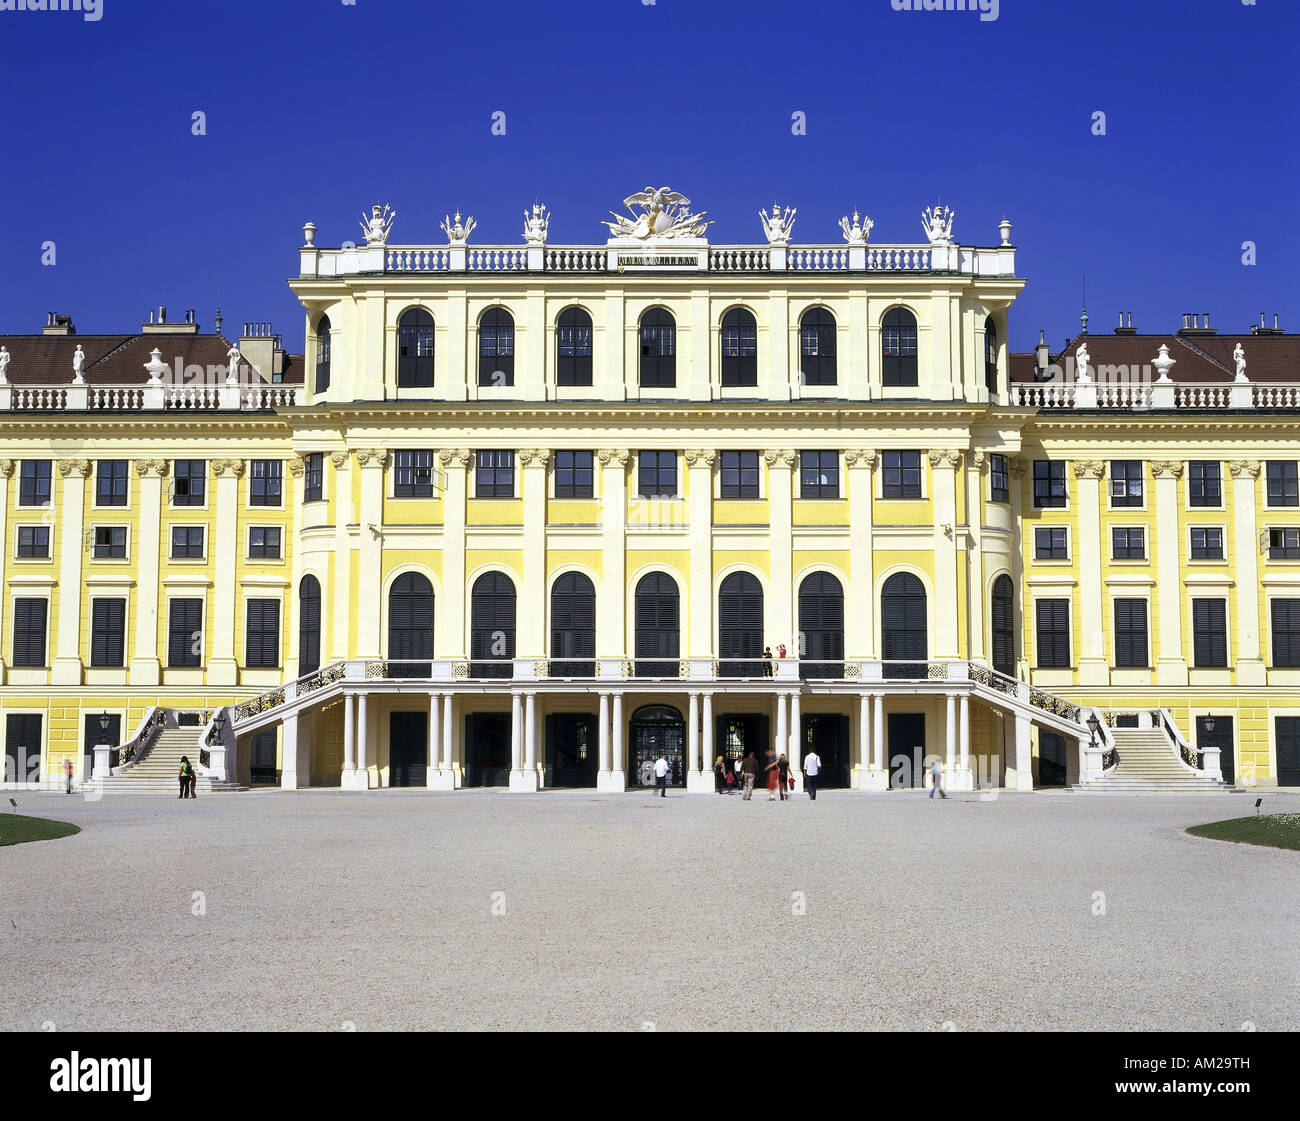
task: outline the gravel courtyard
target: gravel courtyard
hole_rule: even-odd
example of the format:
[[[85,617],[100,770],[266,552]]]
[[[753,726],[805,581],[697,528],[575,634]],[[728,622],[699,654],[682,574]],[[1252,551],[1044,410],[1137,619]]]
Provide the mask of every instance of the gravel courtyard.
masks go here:
[[[829,793],[784,804],[736,797],[555,792],[529,797],[497,792],[254,792],[180,801],[167,795],[112,796],[97,802],[52,793],[16,795],[21,812],[77,822],[84,831],[67,839],[0,848],[0,926],[9,967],[0,973],[0,1027],[10,1030],[404,1029],[1060,1029],[1297,1030],[1300,854],[1190,838],[1185,826],[1253,812],[1252,796],[1140,798],[1034,794],[997,797]],[[1264,812],[1300,811],[1300,795],[1269,795]]]

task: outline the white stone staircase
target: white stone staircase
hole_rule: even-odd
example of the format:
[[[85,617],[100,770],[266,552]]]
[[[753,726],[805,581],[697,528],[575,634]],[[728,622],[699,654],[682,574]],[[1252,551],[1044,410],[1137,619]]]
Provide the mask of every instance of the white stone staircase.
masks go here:
[[[1118,756],[1118,765],[1098,779],[1070,787],[1071,792],[1094,794],[1174,794],[1221,793],[1232,790],[1232,786],[1191,769],[1180,759],[1179,750],[1163,727],[1140,727],[1136,728],[1115,728],[1111,730]]]
[[[198,741],[203,729],[189,726],[160,728],[134,761],[119,768],[116,774],[103,781],[104,792],[168,792],[179,797],[179,773],[181,755],[187,756],[198,773],[195,789],[196,794],[249,789],[235,782],[213,780],[200,769]]]

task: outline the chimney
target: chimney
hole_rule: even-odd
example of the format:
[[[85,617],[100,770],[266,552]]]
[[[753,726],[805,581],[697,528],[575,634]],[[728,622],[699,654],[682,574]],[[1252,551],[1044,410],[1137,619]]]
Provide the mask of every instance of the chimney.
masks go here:
[[[1217,334],[1217,329],[1211,327],[1209,323],[1209,313],[1183,313],[1183,326],[1178,333],[1184,335],[1208,336]]]
[[[239,349],[243,358],[253,366],[266,382],[277,382],[283,380],[284,364],[284,352],[281,345],[281,337],[273,332],[271,322],[259,323],[244,323],[242,333],[239,338]]]
[[[1050,364],[1050,356],[1049,347],[1045,338],[1045,331],[1040,330],[1040,339],[1035,349],[1036,363],[1036,369],[1041,377],[1042,372],[1046,370]]]
[[[1272,327],[1266,326],[1265,317],[1264,313],[1261,313],[1259,325],[1251,327],[1251,334],[1256,336],[1271,335],[1281,335],[1285,333],[1279,324],[1279,317],[1276,313],[1274,316],[1274,322]]]
[[[47,322],[42,329],[42,334],[49,336],[71,336],[77,334],[71,317],[67,315],[60,315],[50,311],[47,315]]]
[[[1114,332],[1117,335],[1122,335],[1129,336],[1137,334],[1137,329],[1132,326],[1132,320],[1131,313],[1120,313],[1120,321],[1119,325]]]
[[[168,323],[166,319],[167,308],[161,305],[157,308],[155,320],[155,312],[151,310],[149,322],[142,325],[142,334],[193,335],[198,334],[198,325],[195,320],[193,311],[187,311],[184,323],[176,322]]]

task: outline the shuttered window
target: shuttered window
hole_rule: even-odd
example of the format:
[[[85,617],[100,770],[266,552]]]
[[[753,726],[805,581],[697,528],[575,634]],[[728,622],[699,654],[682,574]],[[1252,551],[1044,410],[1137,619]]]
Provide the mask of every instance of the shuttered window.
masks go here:
[[[515,654],[516,593],[513,583],[503,573],[494,572],[481,575],[473,586],[471,598],[471,674],[476,677],[510,677],[512,673],[511,661]]]
[[[168,668],[197,668],[202,666],[202,641],[204,602],[202,598],[173,598],[169,602],[168,643]]]
[[[719,593],[719,655],[721,676],[758,676],[762,673],[761,658],[763,647],[763,592],[757,577],[749,573],[734,573],[723,581]]]
[[[42,716],[38,714],[12,713],[6,715],[5,734],[5,771],[3,776],[6,782],[34,782],[40,779],[41,767]]]
[[[320,665],[321,591],[319,582],[314,575],[305,575],[299,583],[299,675],[314,672]]]
[[[1275,717],[1275,736],[1277,760],[1277,780],[1279,785],[1285,787],[1300,786],[1300,717]]]
[[[394,581],[389,594],[388,654],[390,659],[389,674],[394,677],[428,677],[432,668],[424,663],[433,658],[433,591],[429,579],[418,573],[404,573]]]
[[[1054,599],[1038,599],[1035,603],[1037,663],[1038,668],[1067,668],[1071,667],[1070,616],[1070,601],[1064,598]]]
[[[48,600],[44,598],[31,598],[21,597],[14,600],[14,628],[12,665],[16,667],[41,668],[46,667],[46,637],[48,610]]]
[[[1147,668],[1149,664],[1148,641],[1148,604],[1146,598],[1117,598],[1114,602],[1114,624],[1115,666],[1122,668]]]
[[[280,616],[280,600],[257,598],[247,600],[246,610],[245,665],[250,668],[278,668],[280,664],[280,645],[279,638]]]
[[[1199,598],[1192,601],[1193,614],[1194,666],[1198,668],[1227,668],[1226,600],[1219,598]]]
[[[1014,590],[1011,579],[1004,574],[998,577],[993,586],[991,619],[992,659],[994,669],[1009,676],[1014,674],[1015,647],[1014,638]]]
[[[90,649],[90,663],[91,667],[121,668],[125,661],[125,598],[95,598],[92,602]]]
[[[591,580],[581,573],[566,573],[557,578],[551,593],[551,675],[558,677],[594,676],[595,638],[595,591]]]
[[[1271,600],[1270,609],[1272,629],[1272,665],[1279,668],[1300,668],[1300,599],[1288,599],[1276,598]]]
[[[802,676],[809,678],[837,678],[842,676],[844,651],[844,597],[841,582],[830,573],[820,572],[808,575],[800,584],[798,601],[799,619],[799,637],[798,656],[806,663],[800,667]]]
[[[638,583],[635,594],[635,651],[637,676],[678,676],[680,643],[679,618],[680,608],[678,586],[666,573],[655,572],[645,575]]]
[[[881,617],[882,621],[882,652],[885,663],[884,672],[887,677],[916,677],[925,675],[928,656],[928,628],[926,595],[924,586],[916,576],[902,572],[892,577],[886,582],[882,591]]]

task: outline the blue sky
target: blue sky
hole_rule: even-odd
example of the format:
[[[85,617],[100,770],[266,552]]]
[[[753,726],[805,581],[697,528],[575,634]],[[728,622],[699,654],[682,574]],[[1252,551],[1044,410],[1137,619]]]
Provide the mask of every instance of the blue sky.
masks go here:
[[[1263,311],[1300,330],[1295,124],[1300,114],[1300,5],[1293,0],[1050,0],[1000,0],[996,21],[965,12],[896,12],[890,0],[813,0],[800,4],[723,0],[581,0],[450,5],[409,0],[105,0],[98,22],[70,13],[0,11],[5,107],[0,116],[0,202],[11,225],[0,249],[0,333],[37,331],[48,310],[72,314],[81,333],[131,330],[159,303],[175,318],[193,306],[207,331],[220,298],[228,334],[246,320],[271,320],[293,350],[302,348],[303,318],[284,280],[296,270],[302,223],[315,221],[320,245],[358,238],[361,212],[378,200],[397,209],[394,242],[443,244],[440,218],[457,207],[479,219],[471,243],[520,243],[523,208],[538,199],[552,207],[552,242],[601,242],[600,220],[630,192],[667,183],[709,212],[715,242],[761,241],[757,210],[774,202],[798,207],[795,242],[840,242],[837,217],[859,207],[875,219],[874,242],[919,241],[921,208],[941,198],[958,212],[953,234],[966,243],[997,244],[997,222],[1010,217],[1026,289],[1012,312],[1012,348],[1029,350],[1043,326],[1054,348],[1076,329],[1085,272],[1092,331],[1108,331],[1124,309],[1141,330],[1174,330],[1183,311],[1209,312],[1220,329],[1245,330]],[[807,114],[807,136],[791,135],[793,112]],[[193,112],[206,113],[206,136],[191,134]],[[1257,264],[1242,265],[1243,241],[1256,243]],[[1106,136],[1092,135],[1094,111],[1106,113]],[[56,265],[41,265],[45,241],[55,242]],[[495,111],[505,113],[506,135],[491,135]]]

